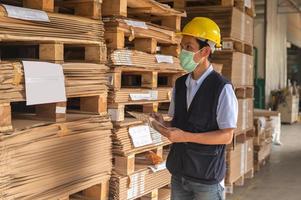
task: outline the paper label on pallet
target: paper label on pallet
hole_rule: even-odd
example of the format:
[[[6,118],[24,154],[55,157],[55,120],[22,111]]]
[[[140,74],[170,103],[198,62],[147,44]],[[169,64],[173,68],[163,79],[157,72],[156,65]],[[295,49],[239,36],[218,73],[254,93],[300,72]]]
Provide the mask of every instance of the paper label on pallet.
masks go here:
[[[169,63],[173,64],[174,62],[173,61],[173,57],[172,56],[162,55],[157,55],[159,54],[155,55],[157,62],[158,63]]]
[[[56,109],[56,113],[59,114],[65,114],[66,112],[66,107],[58,107],[57,105]]]
[[[244,0],[244,3],[245,7],[250,8],[252,7],[252,0]]]
[[[145,22],[140,21],[128,20],[124,20],[125,23],[130,26],[139,28],[148,29],[148,27]]]
[[[125,51],[116,51],[112,54],[113,56],[114,64],[117,65],[133,65],[131,57],[132,56],[132,52],[131,51],[127,51],[126,55],[124,52]]]
[[[166,169],[166,162],[164,161],[163,163],[155,165],[149,166],[148,167],[154,172],[156,172]]]
[[[132,93],[134,94],[129,94],[132,101],[146,100],[150,100],[151,98],[151,94],[149,93],[142,93],[136,94],[138,93]]]
[[[233,42],[231,41],[223,41],[222,44],[222,49],[233,50],[234,46],[233,48]]]
[[[140,126],[131,127],[129,128],[129,132],[132,142],[134,146],[135,147],[139,147],[151,144],[153,143],[151,135],[149,126],[144,125],[140,125]]]
[[[61,65],[57,64],[49,63],[45,62],[23,61],[25,81],[26,93],[26,104],[29,105],[44,104],[48,103],[65,102],[66,100],[65,82],[63,70]]]
[[[24,20],[35,21],[50,22],[49,18],[46,12],[44,11],[32,9],[20,7],[13,6],[2,4],[5,8],[8,15],[8,17],[20,19]]]

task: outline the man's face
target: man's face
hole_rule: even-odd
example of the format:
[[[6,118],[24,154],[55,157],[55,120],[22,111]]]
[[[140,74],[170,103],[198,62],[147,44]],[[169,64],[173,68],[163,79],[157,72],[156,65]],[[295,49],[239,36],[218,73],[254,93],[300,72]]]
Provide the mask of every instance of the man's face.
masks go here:
[[[188,51],[195,52],[197,52],[199,49],[199,45],[196,39],[197,38],[195,38],[191,36],[184,35],[182,38],[181,45],[182,49],[184,49]]]

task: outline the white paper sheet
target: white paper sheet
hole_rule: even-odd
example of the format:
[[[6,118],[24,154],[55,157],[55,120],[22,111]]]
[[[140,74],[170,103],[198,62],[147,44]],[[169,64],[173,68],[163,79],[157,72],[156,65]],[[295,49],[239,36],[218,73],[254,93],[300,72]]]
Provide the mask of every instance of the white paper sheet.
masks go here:
[[[166,162],[165,161],[161,163],[156,165],[149,166],[150,169],[154,172],[156,172],[166,169]]]
[[[45,104],[46,103],[62,102],[66,101],[66,97],[64,77],[62,66],[58,64],[49,63],[45,62],[23,61],[24,71],[25,77],[26,97],[27,105]]]
[[[50,22],[49,18],[46,12],[44,11],[32,9],[19,7],[7,5],[3,4],[3,5],[5,8],[8,15],[8,17],[20,19],[25,20],[35,21]]]
[[[145,22],[130,20],[124,20],[125,23],[130,26],[139,28],[148,29],[148,27]]]
[[[134,147],[139,147],[151,144],[153,143],[150,132],[149,126],[143,125],[139,126],[131,127],[129,129],[129,133],[133,143]]]
[[[156,90],[149,90],[148,93],[133,93],[129,94],[132,101],[147,100],[158,100],[158,91]]]
[[[142,100],[150,100],[151,98],[151,94],[149,93],[134,93],[130,94],[130,96],[131,100],[135,101]]]
[[[162,55],[157,55],[159,54],[155,55],[156,59],[158,63],[169,63],[173,64],[174,62],[173,61],[173,57],[172,56]]]

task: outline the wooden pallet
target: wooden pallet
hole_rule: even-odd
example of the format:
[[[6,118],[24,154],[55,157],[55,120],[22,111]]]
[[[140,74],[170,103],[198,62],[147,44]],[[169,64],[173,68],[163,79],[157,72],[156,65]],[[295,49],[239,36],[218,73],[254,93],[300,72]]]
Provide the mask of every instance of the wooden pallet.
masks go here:
[[[228,51],[232,52],[236,51],[250,55],[253,55],[253,45],[251,44],[246,43],[241,41],[229,38],[223,38],[222,45],[222,51]]]
[[[107,93],[103,93],[96,96],[90,96],[74,98],[70,98],[67,102],[62,102],[43,104],[32,106],[26,106],[25,102],[16,102],[0,103],[0,132],[12,131],[14,127],[13,126],[12,122],[14,118],[31,119],[36,119],[40,121],[58,122],[62,122],[66,120],[66,110],[69,111],[69,107],[77,112],[86,113],[103,114],[107,112]]]
[[[249,5],[244,3],[244,0],[210,0],[212,1],[204,0],[157,0],[158,2],[165,3],[176,9],[183,10],[184,10],[189,7],[202,6],[208,6],[213,5],[226,6],[224,7],[230,6],[235,7],[239,9],[244,12],[246,12],[249,16],[254,17],[255,17],[255,1],[253,0],[248,1],[249,3]]]
[[[126,111],[139,111],[145,113],[149,113],[156,112],[159,110],[160,104],[163,104],[171,102],[169,100],[165,100],[163,101],[137,101],[133,102],[121,103],[108,104],[108,112],[113,122],[114,121],[122,121],[125,119],[125,115]]]
[[[236,180],[234,182],[228,183],[225,184],[225,189],[226,193],[231,194],[235,193],[234,192],[234,187],[237,186],[243,186],[245,181],[244,175],[241,176]]]
[[[59,198],[58,200],[84,200],[88,199],[103,200],[108,200],[109,194],[109,179],[105,179],[105,180],[98,184],[87,188],[68,196]]]
[[[169,188],[171,176],[167,169],[163,170],[153,173],[149,169],[145,169],[137,172],[131,175],[127,176],[121,176],[113,174],[110,183],[110,199],[113,200],[139,200],[137,199],[144,200],[170,200],[170,190]]]
[[[131,25],[129,19],[115,18],[104,18],[106,32],[105,33],[105,37],[108,49],[112,50],[128,48],[153,54],[159,52],[166,55],[178,56],[180,49],[179,42],[180,44],[181,37],[176,35],[175,32],[167,29],[163,29],[162,27],[147,23],[145,23],[144,27],[140,27]]]
[[[123,88],[145,88],[154,89],[160,87],[173,87],[177,78],[183,75],[183,72],[176,71],[162,70],[155,70],[142,68],[126,67],[116,67],[111,70],[110,75],[110,83],[111,88],[115,90],[119,90]]]
[[[0,42],[0,58],[3,60],[16,60],[25,59],[45,61],[53,62],[57,63],[70,62],[70,61],[75,62],[106,63],[106,48],[104,44],[97,45],[83,44],[70,44],[66,43],[46,42],[28,42],[16,41],[14,42]]]
[[[234,7],[212,6],[201,6],[197,7],[192,7],[186,8],[187,18],[183,18],[183,24],[185,24],[192,20],[194,17],[198,17],[200,16],[209,18],[216,22],[221,30],[222,40],[223,42],[223,38],[227,39],[231,38],[237,41],[241,41],[247,44],[253,44],[253,18],[240,11],[240,10]]]
[[[239,88],[244,87],[252,87],[254,83],[253,74],[253,57],[247,54],[241,53],[242,52],[220,51],[216,51],[212,56],[212,62],[220,64],[223,64],[222,73],[222,75],[226,77],[227,79],[231,81],[234,86]]]
[[[134,173],[134,172],[147,167],[145,161],[144,161],[139,158],[144,158],[146,154],[150,151],[154,152],[155,154],[159,156],[164,160],[166,160],[167,154],[165,151],[169,148],[170,142],[165,139],[165,143],[162,144],[157,146],[155,145],[143,148],[138,149],[132,152],[133,153],[128,153],[124,155],[119,154],[115,154],[114,157],[113,161],[114,165],[114,170],[120,175],[129,175]]]
[[[170,200],[171,196],[171,190],[169,186],[167,186],[157,189],[155,189],[150,193],[144,196],[137,199],[138,200]]]
[[[2,0],[1,2],[5,4],[16,6],[17,6],[34,9],[41,10],[48,12],[51,12],[68,14],[81,16],[96,19],[100,19],[101,17],[101,7],[102,1],[100,0],[65,0],[61,1],[51,0]]]
[[[172,30],[180,31],[181,25],[181,17],[185,16],[185,13],[180,12],[173,9],[157,2],[153,0],[142,0],[138,1],[132,0],[103,0],[102,15],[107,16],[127,17],[140,20],[158,24],[171,29]]]

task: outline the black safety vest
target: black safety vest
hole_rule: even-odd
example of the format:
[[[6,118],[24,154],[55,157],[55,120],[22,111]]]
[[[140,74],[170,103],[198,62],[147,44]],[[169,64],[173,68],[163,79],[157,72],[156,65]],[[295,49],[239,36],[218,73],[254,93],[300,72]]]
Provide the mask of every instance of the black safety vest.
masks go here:
[[[196,93],[188,110],[187,109],[187,103],[186,94],[187,88],[185,84],[188,74],[185,75],[177,79],[175,87],[175,111],[172,123],[172,126],[182,130],[200,134],[207,132],[219,130],[217,119],[217,109],[219,97],[222,90],[226,84],[230,83],[230,82],[213,70],[206,78]],[[205,184],[215,184],[220,182],[224,179],[226,170],[225,157],[225,145],[205,145],[194,143],[173,143],[167,161],[167,169],[174,175],[181,176],[189,180]]]

